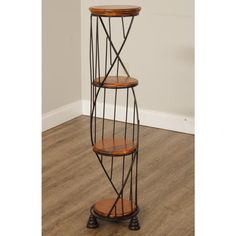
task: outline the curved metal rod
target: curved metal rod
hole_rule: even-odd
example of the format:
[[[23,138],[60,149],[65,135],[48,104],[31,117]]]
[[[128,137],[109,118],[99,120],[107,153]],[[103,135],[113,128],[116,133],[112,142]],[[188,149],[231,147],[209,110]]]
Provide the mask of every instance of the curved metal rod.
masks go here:
[[[136,168],[135,184],[135,204],[136,208],[138,204],[137,196],[138,188],[138,175],[137,177],[138,169],[138,150],[137,152],[136,165],[135,169]]]
[[[134,97],[136,110],[137,119],[139,122],[139,117],[138,108],[136,96],[134,90],[134,89],[135,88],[131,87],[132,92]]]
[[[91,14],[90,21],[90,47],[89,51],[90,59],[89,57],[90,61],[90,83],[92,84],[94,76],[94,66],[93,68],[94,59],[93,42],[93,35],[92,30],[93,32],[92,21],[92,16]],[[91,85],[90,88],[91,86],[90,95],[90,114],[92,110],[92,102],[94,98],[93,97],[93,89]]]
[[[136,97],[133,86],[131,89],[132,89],[133,97],[134,95],[135,106],[137,118],[137,149],[139,145],[139,128],[140,124],[139,115],[137,101]]]

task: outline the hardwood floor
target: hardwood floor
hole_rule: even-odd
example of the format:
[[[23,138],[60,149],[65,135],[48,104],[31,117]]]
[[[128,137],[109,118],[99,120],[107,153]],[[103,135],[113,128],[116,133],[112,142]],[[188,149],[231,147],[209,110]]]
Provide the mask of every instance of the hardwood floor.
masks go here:
[[[126,236],[130,235],[165,236],[194,236],[194,136],[165,130],[140,126],[139,177],[139,205],[140,209],[139,218],[141,229],[138,231],[130,231],[127,226],[127,222],[121,223],[112,223],[99,221],[100,227],[97,229],[87,229],[86,226],[89,215],[89,208],[106,193],[109,193],[110,189],[104,174],[92,150],[89,133],[89,117],[85,116],[81,116],[43,133],[43,164],[42,168],[43,176],[43,191],[42,195],[43,199],[43,236]]]

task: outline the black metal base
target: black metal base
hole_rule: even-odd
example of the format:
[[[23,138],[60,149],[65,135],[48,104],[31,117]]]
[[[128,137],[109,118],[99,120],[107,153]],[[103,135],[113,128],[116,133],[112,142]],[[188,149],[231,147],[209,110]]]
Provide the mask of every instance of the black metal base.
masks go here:
[[[99,227],[97,220],[98,219],[111,222],[120,222],[130,220],[128,228],[131,230],[139,230],[140,228],[140,227],[137,215],[138,215],[139,211],[139,210],[138,206],[135,211],[131,214],[126,216],[113,218],[105,217],[102,216],[98,214],[94,211],[94,205],[93,205],[90,210],[90,214],[91,213],[87,224],[87,228],[93,229]]]
[[[97,221],[96,217],[91,214],[89,217],[87,225],[87,228],[92,229],[100,227],[99,226],[98,222]]]
[[[139,217],[135,216],[130,220],[129,227],[129,229],[132,230],[139,230],[140,229],[139,220],[138,222],[138,218]]]

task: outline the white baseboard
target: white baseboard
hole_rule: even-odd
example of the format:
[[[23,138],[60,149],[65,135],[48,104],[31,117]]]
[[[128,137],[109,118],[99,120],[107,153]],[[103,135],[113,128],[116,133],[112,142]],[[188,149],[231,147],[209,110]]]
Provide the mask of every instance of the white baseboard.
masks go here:
[[[151,110],[141,109],[139,107],[139,116],[141,125],[181,132],[185,133],[194,134],[194,117],[189,117],[183,116],[170,113],[160,112]],[[81,115],[90,115],[90,102],[87,100],[81,100],[83,101],[78,101],[58,108],[47,113],[43,114],[42,123],[42,128],[44,132],[49,129]],[[116,119],[120,121],[124,121],[125,107],[117,105]],[[106,104],[106,118],[113,119],[114,105]],[[102,117],[103,103],[97,103],[97,116]],[[128,118],[128,122],[132,122],[132,118],[130,115]],[[130,113],[132,113],[132,109],[129,109]]]
[[[47,113],[44,113],[42,119],[42,131],[45,131],[51,128],[61,124],[65,122],[81,115],[82,115],[82,106],[81,101],[77,101],[61,107],[60,107],[51,111]]]
[[[140,124],[146,126],[170,130],[180,132],[191,134],[194,134],[194,118],[192,117],[188,117],[174,114],[170,113],[160,112],[151,110],[141,109],[139,107],[139,114]],[[124,121],[125,107],[119,106],[117,105],[116,119],[120,121]],[[85,115],[90,115],[90,102],[87,100],[82,100],[82,114]],[[114,105],[108,104],[106,104],[106,118],[111,119],[113,119]],[[102,117],[103,104],[101,103],[97,103],[97,115],[98,117]],[[128,117],[128,122],[132,122],[132,117]],[[132,113],[132,109],[128,110]]]

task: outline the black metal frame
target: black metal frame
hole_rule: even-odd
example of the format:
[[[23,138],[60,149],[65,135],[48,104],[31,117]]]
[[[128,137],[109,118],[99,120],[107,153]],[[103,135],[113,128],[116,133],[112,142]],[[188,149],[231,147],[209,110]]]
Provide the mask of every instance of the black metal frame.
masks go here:
[[[130,220],[129,228],[133,230],[138,230],[139,228],[137,217],[139,211],[137,194],[138,170],[138,158],[139,136],[139,120],[138,107],[134,89],[133,87],[128,87],[126,88],[113,88],[115,91],[113,125],[113,139],[115,139],[116,133],[116,119],[117,101],[118,89],[127,89],[126,100],[126,110],[124,120],[124,139],[127,139],[127,133],[128,125],[132,126],[132,141],[136,144],[136,148],[134,152],[128,155],[122,155],[122,168],[121,187],[119,190],[112,181],[113,177],[113,155],[102,155],[95,152],[95,153],[100,164],[116,195],[116,199],[114,203],[106,217],[102,216],[95,212],[93,205],[90,210],[91,214],[87,226],[89,228],[96,228],[98,225],[96,218],[109,221],[119,221]],[[102,126],[100,139],[104,139],[106,100],[106,92],[108,88],[103,87],[105,82],[115,65],[117,66],[116,72],[116,76],[119,76],[119,67],[122,66],[127,76],[130,77],[129,73],[126,68],[120,56],[120,54],[125,44],[134,20],[134,16],[128,17],[120,17],[122,25],[123,41],[118,51],[112,40],[112,17],[107,17],[95,16],[91,14],[90,23],[90,81],[91,85],[90,110],[90,133],[92,146],[94,145],[98,139],[97,128],[97,104],[98,96],[102,88],[104,89],[103,100]],[[101,73],[102,71],[100,58],[99,31],[101,25],[106,38],[105,53],[105,62],[104,69],[105,75],[103,80],[101,82]],[[128,215],[124,215],[123,204],[125,186],[128,186],[128,180],[130,180],[129,189],[129,199],[134,210]],[[133,105],[133,112],[132,123],[128,123],[129,99],[129,90],[133,91],[132,92],[134,104]],[[121,199],[122,207],[122,216],[116,217],[110,217],[114,208],[116,213],[116,204],[120,198]],[[110,156],[111,160],[110,171],[106,170],[103,161],[104,156]],[[130,156],[131,159],[129,168],[125,177],[125,165],[129,162],[124,161]],[[124,20],[127,20],[130,19],[128,28],[126,33]],[[93,19],[96,19],[96,25],[95,34],[93,27]],[[99,79],[99,86],[95,86],[94,83],[95,79]],[[108,30],[106,27],[104,20],[108,18]],[[108,59],[110,62],[110,66],[108,69]],[[113,60],[113,52],[115,56]],[[94,36],[95,38],[95,46],[94,43]]]

